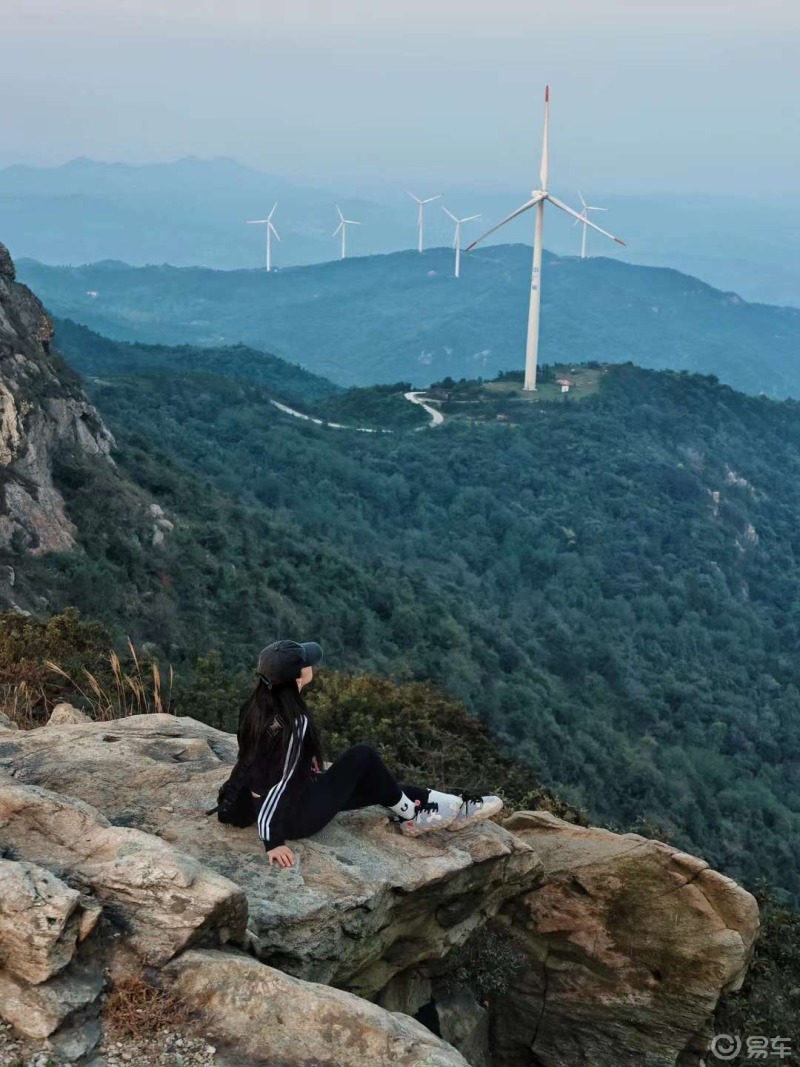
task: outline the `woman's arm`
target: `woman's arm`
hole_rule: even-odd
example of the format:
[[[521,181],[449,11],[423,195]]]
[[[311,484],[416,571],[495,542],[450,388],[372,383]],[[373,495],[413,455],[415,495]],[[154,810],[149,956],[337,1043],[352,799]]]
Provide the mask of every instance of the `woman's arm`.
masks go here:
[[[267,852],[284,844],[283,829],[285,805],[288,786],[297,769],[302,751],[307,725],[307,718],[303,715],[293,729],[281,767],[275,767],[276,777],[268,789],[261,803],[258,818],[258,831]]]

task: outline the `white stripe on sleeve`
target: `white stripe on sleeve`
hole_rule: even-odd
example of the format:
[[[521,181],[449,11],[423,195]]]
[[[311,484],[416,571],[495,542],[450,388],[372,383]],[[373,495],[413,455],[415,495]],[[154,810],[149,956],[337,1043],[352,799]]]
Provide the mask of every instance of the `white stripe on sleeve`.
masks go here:
[[[275,812],[288,783],[295,771],[301,754],[307,726],[307,717],[303,716],[298,725],[300,727],[299,736],[294,732],[287,749],[281,778],[267,793],[258,818],[258,828],[261,839],[265,842],[269,841],[270,825]]]

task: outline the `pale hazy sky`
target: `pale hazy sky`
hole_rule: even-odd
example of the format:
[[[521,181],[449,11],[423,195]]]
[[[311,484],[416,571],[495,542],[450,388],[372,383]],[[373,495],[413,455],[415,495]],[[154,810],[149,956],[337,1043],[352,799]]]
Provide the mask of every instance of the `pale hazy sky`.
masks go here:
[[[553,188],[582,183],[599,192],[670,191],[782,194],[799,191],[800,0],[317,0],[0,0],[0,162],[57,163],[76,156],[142,162],[186,155],[230,155],[246,163],[322,185],[351,180],[365,185],[387,179],[486,180],[528,188],[537,180],[542,88],[549,81],[553,91]]]

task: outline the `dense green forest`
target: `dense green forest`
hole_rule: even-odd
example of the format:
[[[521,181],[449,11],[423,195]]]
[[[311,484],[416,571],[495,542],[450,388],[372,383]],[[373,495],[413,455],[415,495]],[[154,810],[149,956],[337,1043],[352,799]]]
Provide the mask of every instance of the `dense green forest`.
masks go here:
[[[466,705],[543,778],[592,817],[623,828],[648,826],[752,885],[764,877],[793,897],[800,895],[796,857],[800,839],[800,669],[796,656],[800,610],[800,404],[745,397],[709,378],[621,366],[602,375],[597,393],[579,402],[536,405],[518,425],[457,422],[419,432],[370,435],[328,430],[281,415],[262,386],[217,374],[152,370],[91,381],[92,396],[118,436],[117,470],[64,463],[57,473],[87,552],[27,560],[19,580],[32,591],[48,588],[50,609],[73,603],[185,669],[216,647],[225,670],[246,668],[261,643],[284,632],[322,639],[332,666],[432,682]],[[155,545],[146,511],[119,490],[124,479],[138,483],[160,503],[176,528]]]
[[[242,343],[270,351],[343,385],[368,385],[405,380],[421,387],[444,377],[494,377],[497,372],[522,365],[530,276],[530,249],[523,244],[483,247],[464,259],[462,277],[454,280],[452,251],[444,248],[356,258],[271,273],[157,266],[134,268],[113,261],[75,268],[49,267],[27,260],[18,263],[19,277],[36,291],[53,314],[80,322],[112,338],[153,343],[216,345]],[[800,310],[747,303],[678,271],[637,266],[603,258],[545,257],[541,357],[547,363],[594,360],[709,373],[746,392],[800,397]]]
[[[290,403],[303,402],[309,407],[322,398],[338,395],[342,390],[326,379],[268,353],[242,345],[200,347],[188,345],[171,347],[160,344],[134,344],[110,340],[71,320],[56,322],[56,344],[71,366],[87,377],[111,373],[131,373],[150,368],[178,372],[206,372],[259,384],[268,387],[272,396]]]

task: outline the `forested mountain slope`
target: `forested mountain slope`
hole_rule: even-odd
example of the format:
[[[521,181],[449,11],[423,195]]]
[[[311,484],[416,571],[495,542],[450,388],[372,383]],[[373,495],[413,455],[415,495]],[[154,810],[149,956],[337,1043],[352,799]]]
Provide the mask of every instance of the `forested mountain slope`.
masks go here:
[[[453,279],[453,254],[448,248],[360,258],[274,272],[162,267],[133,268],[112,261],[79,268],[55,268],[23,260],[19,273],[42,297],[52,313],[84,324],[110,337],[151,343],[221,345],[241,343],[269,351],[346,386],[405,380],[421,386],[444,377],[488,377],[522,365],[530,278],[530,249],[522,245],[483,247],[464,259],[462,279]],[[603,258],[583,259],[547,255],[544,272],[541,359],[547,363],[596,360],[711,373],[742,391],[780,396],[800,396],[800,310],[750,304],[677,271],[636,266]]]
[[[71,320],[55,320],[58,348],[80,374],[87,376],[137,372],[148,368],[172,372],[207,372],[259,384],[268,388],[272,396],[297,403],[304,402],[311,405],[319,399],[340,393],[341,389],[328,380],[268,353],[242,345],[200,347],[195,345],[173,346],[112,341]]]
[[[764,876],[796,895],[800,890],[795,856],[800,842],[800,667],[796,655],[800,614],[800,405],[745,397],[707,378],[618,367],[604,375],[599,393],[579,403],[540,405],[520,425],[450,425],[420,433],[370,436],[323,430],[279,414],[261,387],[216,376],[149,372],[92,383],[92,397],[121,442],[120,464],[178,518],[175,539],[157,551],[142,551],[110,514],[97,515],[96,486],[73,486],[70,501],[87,550],[87,563],[57,557],[39,563],[54,606],[76,602],[100,618],[128,626],[180,664],[214,643],[231,664],[243,664],[266,632],[295,630],[324,636],[331,663],[437,682],[495,728],[505,742],[593,816],[626,826],[649,823],[749,882]],[[196,478],[210,478],[215,488],[199,489]]]

